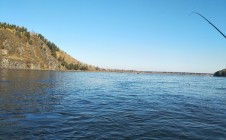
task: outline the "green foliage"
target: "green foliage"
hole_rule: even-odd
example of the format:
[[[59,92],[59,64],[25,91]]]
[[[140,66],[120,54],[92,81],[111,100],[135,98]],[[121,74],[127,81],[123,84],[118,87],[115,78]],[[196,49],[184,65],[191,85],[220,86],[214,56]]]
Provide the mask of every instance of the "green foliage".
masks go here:
[[[24,27],[22,27],[6,23],[4,23],[0,22],[0,28],[5,29],[15,30],[14,34],[15,32],[15,36],[16,34],[19,38],[23,37],[20,35],[24,34],[25,37],[26,35],[26,41],[31,45],[32,45],[32,41],[30,37],[30,32],[28,32],[28,30]]]
[[[24,34],[29,40],[30,38],[30,33],[29,32],[25,32]]]
[[[30,39],[30,34],[25,27],[22,27],[10,24],[3,22],[5,23],[0,22],[0,28],[5,29],[15,30],[17,32],[14,34],[18,35],[22,33],[23,34],[29,39]]]
[[[44,36],[43,36],[40,34],[38,34],[38,36],[41,40],[45,42],[45,40]]]
[[[43,35],[39,34],[38,33],[38,37],[44,42],[45,42],[51,51],[52,57],[53,55],[56,59],[57,58],[56,51],[59,51],[59,48],[53,43],[47,40]]]
[[[95,67],[95,70],[98,71],[101,69],[99,67]]]
[[[84,65],[79,69],[84,71],[88,70],[88,66]]]
[[[64,59],[65,58],[59,57],[58,60],[61,64],[63,66],[68,70],[78,70],[87,71],[88,70],[88,66],[84,64],[79,63],[77,64],[70,63],[69,65]]]

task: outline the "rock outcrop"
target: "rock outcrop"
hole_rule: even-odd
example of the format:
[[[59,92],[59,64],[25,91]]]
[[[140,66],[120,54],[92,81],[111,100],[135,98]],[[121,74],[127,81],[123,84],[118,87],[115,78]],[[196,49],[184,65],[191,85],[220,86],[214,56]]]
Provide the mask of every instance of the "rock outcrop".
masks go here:
[[[9,69],[19,69],[52,70],[86,70],[93,71],[100,70],[99,68],[89,65],[80,62],[61,50],[53,43],[44,38],[41,34],[39,34],[28,32],[26,28],[8,24],[6,23],[0,23],[0,68]]]
[[[36,35],[32,35],[30,39],[34,43],[30,44],[29,44],[23,36],[21,38],[15,35],[14,33],[7,29],[0,29],[0,68],[11,69],[49,69],[54,70],[58,69],[60,64],[58,63],[57,59],[52,56],[50,51],[46,44],[42,42],[44,44],[42,45],[38,44],[38,42],[41,42]]]

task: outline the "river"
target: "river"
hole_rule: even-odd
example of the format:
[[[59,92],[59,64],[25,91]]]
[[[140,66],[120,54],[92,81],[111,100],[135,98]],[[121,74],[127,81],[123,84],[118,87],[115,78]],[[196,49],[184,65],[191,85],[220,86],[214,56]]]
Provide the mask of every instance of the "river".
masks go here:
[[[201,139],[206,140],[211,139],[226,139],[226,78],[219,78],[208,76],[170,75],[164,74],[149,74],[94,72],[70,72],[48,71],[10,70],[0,70],[0,139],[6,140],[11,139],[83,139],[162,139]]]

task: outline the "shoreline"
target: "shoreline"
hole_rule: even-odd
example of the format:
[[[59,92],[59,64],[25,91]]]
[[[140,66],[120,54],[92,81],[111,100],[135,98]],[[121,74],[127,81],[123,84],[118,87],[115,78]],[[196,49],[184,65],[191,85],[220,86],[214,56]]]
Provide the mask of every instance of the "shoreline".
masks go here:
[[[124,73],[141,74],[157,74],[174,75],[182,75],[180,76],[184,75],[197,76],[214,76],[214,74],[210,73],[202,73],[186,72],[170,72],[154,71],[143,71],[127,70],[110,70],[110,69],[99,71],[90,71],[74,70],[56,70],[40,69],[10,69],[0,68],[0,70],[18,70],[35,71],[47,71],[64,72],[102,72],[119,73]]]

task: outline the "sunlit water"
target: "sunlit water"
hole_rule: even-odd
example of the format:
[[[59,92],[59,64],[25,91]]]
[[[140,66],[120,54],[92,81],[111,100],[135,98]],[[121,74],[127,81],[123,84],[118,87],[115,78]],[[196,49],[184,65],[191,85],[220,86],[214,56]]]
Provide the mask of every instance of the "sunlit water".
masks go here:
[[[189,76],[167,75],[136,74],[122,73],[67,72],[13,70],[0,70],[0,139],[75,139],[176,139],[226,139],[226,78],[218,78],[206,76]]]

